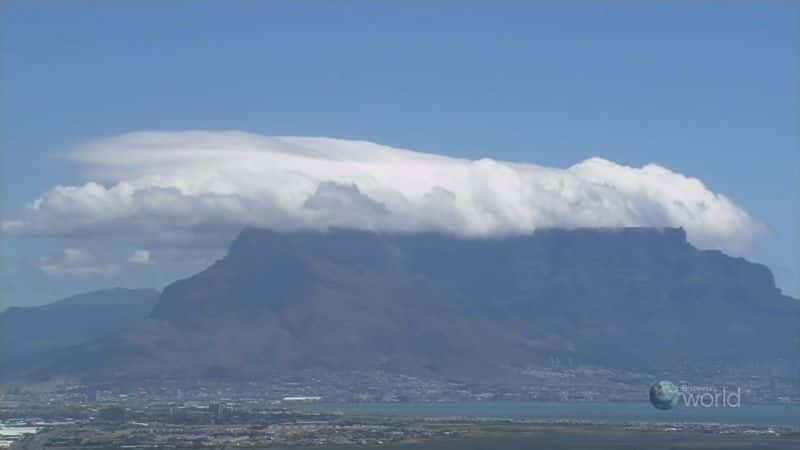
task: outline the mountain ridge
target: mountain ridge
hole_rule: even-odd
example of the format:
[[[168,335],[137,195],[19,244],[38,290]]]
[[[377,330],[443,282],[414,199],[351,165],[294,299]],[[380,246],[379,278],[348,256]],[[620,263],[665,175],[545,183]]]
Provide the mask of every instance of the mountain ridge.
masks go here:
[[[31,358],[39,354],[84,343],[119,331],[146,317],[157,302],[159,291],[152,289],[137,289],[114,288],[91,291],[71,296],[47,304],[28,307],[12,306],[0,313],[0,326],[3,338],[3,359],[5,363],[22,358]]]

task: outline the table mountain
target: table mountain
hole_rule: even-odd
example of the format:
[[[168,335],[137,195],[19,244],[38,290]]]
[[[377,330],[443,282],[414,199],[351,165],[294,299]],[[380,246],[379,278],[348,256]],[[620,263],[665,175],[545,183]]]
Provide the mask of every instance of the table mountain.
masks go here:
[[[186,376],[222,375],[239,376],[313,368],[340,370],[382,369],[387,371],[455,376],[551,364],[581,364],[653,372],[669,370],[715,371],[724,365],[768,364],[794,359],[800,303],[780,293],[768,268],[712,250],[699,250],[688,243],[683,229],[541,230],[529,235],[490,239],[468,239],[432,233],[378,233],[345,230],[280,232],[247,228],[234,240],[226,256],[195,276],[174,282],[164,290],[149,319],[134,330],[81,347],[72,353],[38,366],[40,373],[101,373]]]

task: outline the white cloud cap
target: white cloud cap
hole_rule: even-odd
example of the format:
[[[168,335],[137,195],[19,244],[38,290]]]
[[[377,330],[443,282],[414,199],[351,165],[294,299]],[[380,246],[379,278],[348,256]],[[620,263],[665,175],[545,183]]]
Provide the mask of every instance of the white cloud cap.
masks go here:
[[[531,232],[539,228],[612,227],[634,226],[657,227],[684,227],[692,244],[741,254],[765,227],[725,196],[710,191],[701,181],[653,164],[639,168],[625,166],[595,157],[565,169],[484,159],[473,161],[399,149],[366,142],[326,138],[270,137],[238,132],[188,132],[137,132],[91,142],[71,152],[70,156],[85,166],[90,181],[81,186],[56,186],[37,199],[17,218],[4,223],[4,231],[35,235],[50,235],[76,237],[125,236],[144,242],[178,243],[197,238],[220,239],[247,224],[281,230],[304,228],[321,229],[335,226],[371,230],[404,231],[436,230],[464,236],[493,236]]]

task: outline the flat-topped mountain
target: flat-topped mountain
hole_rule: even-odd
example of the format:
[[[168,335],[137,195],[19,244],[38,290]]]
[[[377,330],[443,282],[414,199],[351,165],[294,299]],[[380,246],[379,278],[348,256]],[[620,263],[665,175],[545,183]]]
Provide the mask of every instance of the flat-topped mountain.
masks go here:
[[[79,348],[79,352],[39,367],[43,373],[127,373],[196,376],[209,373],[243,375],[311,368],[346,370],[379,369],[405,373],[468,374],[565,362],[648,371],[687,369],[712,371],[724,364],[769,364],[794,358],[800,303],[780,293],[768,268],[715,251],[701,251],[688,244],[683,229],[550,230],[499,239],[467,239],[431,233],[393,234],[343,230],[280,232],[246,228],[231,245],[227,255],[202,272],[167,286],[147,321],[134,331]]]

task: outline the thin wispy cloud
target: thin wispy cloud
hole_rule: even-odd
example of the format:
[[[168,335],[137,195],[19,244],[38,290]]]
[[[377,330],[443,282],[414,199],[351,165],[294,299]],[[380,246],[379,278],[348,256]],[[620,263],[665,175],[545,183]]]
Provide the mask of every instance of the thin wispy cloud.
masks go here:
[[[128,263],[142,265],[153,264],[154,262],[149,251],[147,250],[138,249],[133,252],[128,259]]]
[[[75,186],[55,186],[30,203],[29,207],[4,223],[4,231],[26,235],[63,236],[74,238],[123,237],[140,242],[180,243],[198,239],[219,240],[245,225],[283,230],[340,227],[386,231],[437,231],[471,237],[490,237],[529,232],[542,228],[609,227],[637,226],[685,228],[692,244],[741,254],[765,227],[730,199],[712,191],[699,180],[651,163],[637,169],[594,157],[565,169],[487,159],[467,160],[399,149],[368,142],[327,138],[270,137],[247,133],[190,131],[186,132],[137,132],[91,142],[71,151],[70,158],[83,164],[88,182]]]
[[[40,268],[45,274],[55,276],[80,276],[84,277],[101,276],[111,276],[117,273],[119,268],[115,265],[98,262],[90,252],[77,248],[65,248],[61,254],[53,257],[43,258],[40,264]]]

